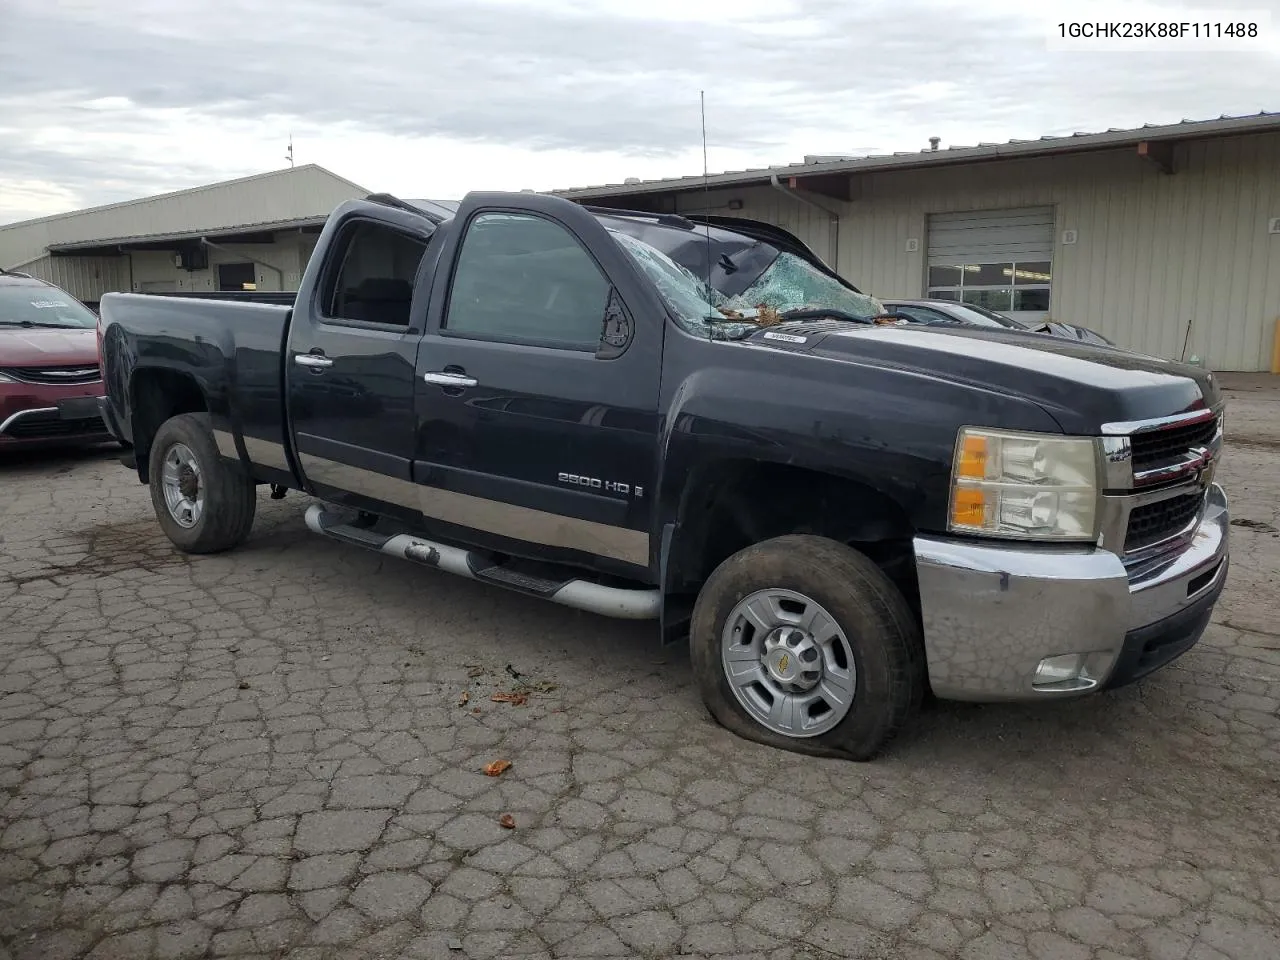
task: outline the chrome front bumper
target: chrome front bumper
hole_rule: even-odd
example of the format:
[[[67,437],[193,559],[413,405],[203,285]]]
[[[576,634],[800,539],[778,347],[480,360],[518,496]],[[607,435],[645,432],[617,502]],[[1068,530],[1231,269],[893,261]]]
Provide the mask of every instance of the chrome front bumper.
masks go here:
[[[1060,548],[976,543],[920,536],[914,541],[929,681],[940,698],[977,701],[1028,700],[1075,695],[1129,682],[1171,661],[1199,640],[1228,574],[1229,515],[1225,491],[1213,483],[1200,522],[1181,552],[1131,575],[1116,554],[1099,548]],[[1072,681],[1036,683],[1037,666],[1046,658],[1081,655],[1082,673]]]

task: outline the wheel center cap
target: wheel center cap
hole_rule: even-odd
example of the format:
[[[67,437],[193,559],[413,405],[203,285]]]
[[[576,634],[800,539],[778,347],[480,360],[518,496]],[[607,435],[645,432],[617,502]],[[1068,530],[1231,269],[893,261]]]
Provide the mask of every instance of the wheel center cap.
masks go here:
[[[775,683],[792,692],[802,692],[812,689],[822,677],[821,657],[812,636],[799,627],[787,625],[776,629],[766,638],[761,662]]]
[[[188,467],[184,467],[180,474],[178,484],[180,492],[186,499],[193,500],[197,497],[199,490],[199,482],[194,472]]]
[[[784,647],[772,650],[766,656],[766,666],[775,679],[781,682],[789,683],[794,681],[799,672],[799,664],[794,652]]]

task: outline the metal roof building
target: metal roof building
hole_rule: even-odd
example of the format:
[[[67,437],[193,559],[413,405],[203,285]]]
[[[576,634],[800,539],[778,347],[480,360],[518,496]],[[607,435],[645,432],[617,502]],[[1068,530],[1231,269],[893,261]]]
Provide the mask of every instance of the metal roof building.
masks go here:
[[[240,289],[295,290],[321,226],[330,211],[342,201],[369,194],[364,188],[313,164],[155,196],[0,226],[0,267],[25,272],[54,282],[90,305],[108,291],[206,291]]]
[[[1275,333],[1280,312],[1280,113],[1263,114],[1012,142],[863,157],[809,158],[803,164],[553,191],[581,202],[658,211],[749,216],[792,230],[850,281],[882,298],[938,296],[978,303],[1025,318],[1046,316],[1095,328],[1125,347],[1161,357],[1202,360],[1221,370],[1266,370],[1280,365]]]

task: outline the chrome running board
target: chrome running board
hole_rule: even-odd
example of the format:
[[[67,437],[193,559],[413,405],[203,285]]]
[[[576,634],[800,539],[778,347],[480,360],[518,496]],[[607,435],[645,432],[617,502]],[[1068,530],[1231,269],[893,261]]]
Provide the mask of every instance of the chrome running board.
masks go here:
[[[516,592],[545,599],[570,607],[614,618],[642,620],[658,618],[661,610],[661,591],[657,589],[631,589],[607,586],[576,578],[556,580],[509,569],[477,553],[407,534],[383,534],[349,524],[320,504],[312,504],[305,512],[306,524],[312,531],[335,539],[436,568],[468,579],[495,584]]]

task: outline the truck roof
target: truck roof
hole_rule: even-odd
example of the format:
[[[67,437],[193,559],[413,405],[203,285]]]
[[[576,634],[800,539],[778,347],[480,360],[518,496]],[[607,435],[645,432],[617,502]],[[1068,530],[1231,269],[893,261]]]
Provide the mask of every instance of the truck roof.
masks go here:
[[[698,277],[709,277],[713,287],[728,296],[740,293],[753,283],[782,250],[797,255],[854,292],[862,292],[826,265],[798,238],[781,228],[747,219],[691,214],[687,217],[677,214],[587,206],[588,210],[608,228],[627,234],[656,248]],[[367,199],[421,212],[439,224],[452,219],[461,205],[459,201],[423,199],[402,200],[387,194],[375,194]]]

